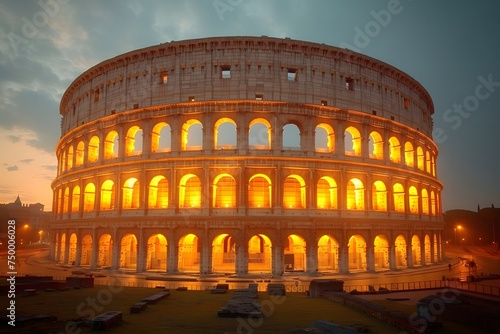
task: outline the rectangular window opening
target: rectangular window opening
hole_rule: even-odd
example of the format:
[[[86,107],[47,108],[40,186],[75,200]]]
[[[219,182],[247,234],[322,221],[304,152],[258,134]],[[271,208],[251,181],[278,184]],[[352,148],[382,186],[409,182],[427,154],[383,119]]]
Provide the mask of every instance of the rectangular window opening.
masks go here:
[[[263,100],[263,95],[261,94],[256,94],[255,97],[256,100]]]
[[[94,91],[94,102],[98,102],[99,101],[99,97],[100,93],[99,94],[99,89],[98,89]]]
[[[222,79],[230,79],[231,77],[231,67],[229,66],[223,66],[221,67]]]
[[[321,105],[323,106],[327,106],[328,105],[326,100],[321,100]]]
[[[287,77],[289,81],[296,81],[297,79],[297,69],[295,69],[289,68],[288,70]]]
[[[191,102],[194,102],[195,100],[195,96],[189,96],[188,100]]]
[[[409,106],[409,99],[405,98],[403,98],[403,101],[404,109],[408,110]]]
[[[354,80],[351,78],[346,78],[345,85],[346,90],[354,91],[352,90],[354,90]]]
[[[160,84],[167,84],[168,80],[168,73],[166,72],[161,72],[160,75]]]
[[[374,115],[378,115],[377,114],[376,110],[372,110],[372,114]]]

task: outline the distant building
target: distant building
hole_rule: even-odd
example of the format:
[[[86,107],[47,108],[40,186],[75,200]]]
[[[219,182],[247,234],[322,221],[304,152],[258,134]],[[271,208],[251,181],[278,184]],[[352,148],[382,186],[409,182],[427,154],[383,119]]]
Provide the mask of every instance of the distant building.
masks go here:
[[[171,42],[129,52],[99,63],[76,78],[63,95],[60,107],[62,135],[56,149],[58,172],[52,184],[54,221],[52,225],[51,256],[55,261],[94,268],[105,267],[142,272],[150,270],[171,273],[264,273],[280,275],[287,271],[348,273],[354,271],[392,270],[441,262],[443,228],[441,198],[442,184],[436,176],[437,145],[432,140],[434,106],[430,95],[416,80],[391,65],[350,50],[310,42],[263,37],[220,37]]]
[[[40,203],[30,204],[23,204],[19,195],[18,195],[14,202],[6,204],[0,204],[0,215],[4,224],[1,225],[0,232],[0,239],[3,245],[7,237],[7,226],[6,222],[9,220],[16,220],[16,241],[18,245],[24,244],[24,245],[40,241],[44,242],[49,240],[49,228],[52,217],[51,212],[44,212],[44,205]]]

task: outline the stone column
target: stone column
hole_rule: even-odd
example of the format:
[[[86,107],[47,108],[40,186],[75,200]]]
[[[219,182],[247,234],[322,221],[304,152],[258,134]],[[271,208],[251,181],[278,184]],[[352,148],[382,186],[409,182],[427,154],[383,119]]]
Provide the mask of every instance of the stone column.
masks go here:
[[[137,258],[136,271],[138,272],[142,272],[146,270],[147,245],[147,239],[146,241],[142,227],[139,231],[139,234],[137,248]]]
[[[77,237],[77,241],[75,259],[75,266],[80,266],[81,264],[82,245],[81,231],[80,233],[77,229],[76,233]]]
[[[367,271],[372,272],[376,271],[375,270],[375,261],[374,246],[372,245],[367,244],[366,252],[367,262]]]
[[[339,273],[344,274],[348,274],[349,272],[349,266],[348,251],[348,247],[346,244],[343,244],[339,245]]]
[[[318,272],[318,249],[316,244],[312,242],[311,238],[309,238],[306,248],[306,271],[309,273],[314,274]]]
[[[283,252],[281,244],[281,239],[279,245],[273,245],[272,250],[272,272],[273,276],[278,277],[282,276],[284,272],[284,259]]]
[[[235,270],[237,275],[243,275],[248,274],[248,248],[245,243],[241,244],[242,243],[238,243],[236,247],[236,259]]]
[[[178,265],[179,247],[178,242],[173,237],[173,232],[172,234],[172,238],[169,238],[168,249],[167,268],[167,272],[168,274],[172,274],[178,272]]]
[[[389,251],[388,255],[389,259],[389,269],[392,270],[397,270],[396,261],[396,249],[395,245],[390,245],[389,247]]]
[[[113,245],[112,252],[111,265],[110,269],[115,270],[119,268],[120,266],[120,260],[121,244],[121,240],[118,240],[118,234],[115,228],[112,234]]]
[[[413,268],[413,257],[412,248],[411,239],[410,237],[409,242],[406,246],[407,248],[406,254],[407,260],[407,264],[408,268]]]
[[[212,248],[210,243],[208,239],[208,232],[206,231],[205,230],[203,234],[202,247],[200,259],[200,273],[201,275],[208,274],[212,273]]]
[[[90,269],[95,269],[97,266],[97,262],[99,246],[99,240],[96,239],[96,229],[94,228],[92,228],[91,232],[92,242],[91,255],[89,263],[90,263]]]

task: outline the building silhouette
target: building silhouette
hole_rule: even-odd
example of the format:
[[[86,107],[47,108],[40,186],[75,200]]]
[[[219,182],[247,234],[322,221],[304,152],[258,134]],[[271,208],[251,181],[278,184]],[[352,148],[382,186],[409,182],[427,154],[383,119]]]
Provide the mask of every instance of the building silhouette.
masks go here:
[[[309,42],[263,37],[216,37],[165,43],[126,53],[100,63],[80,75],[65,92],[60,105],[62,135],[57,146],[58,172],[53,184],[53,212],[51,256],[55,261],[89,267],[173,273],[264,273],[280,275],[287,271],[348,273],[354,271],[390,270],[439,262],[442,258],[441,184],[436,175],[437,146],[432,139],[434,105],[428,92],[416,81],[405,73],[383,62],[349,50]]]

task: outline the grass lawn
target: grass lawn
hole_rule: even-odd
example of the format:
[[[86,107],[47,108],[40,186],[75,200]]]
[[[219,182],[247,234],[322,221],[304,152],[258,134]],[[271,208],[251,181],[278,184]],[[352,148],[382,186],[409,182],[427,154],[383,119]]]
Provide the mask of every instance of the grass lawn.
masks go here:
[[[95,315],[108,311],[123,311],[123,322],[111,330],[112,333],[138,333],[142,334],[157,333],[207,334],[211,333],[266,334],[291,333],[309,326],[316,320],[329,320],[345,326],[357,324],[365,326],[373,333],[401,333],[398,329],[351,309],[322,298],[310,298],[301,293],[288,293],[286,297],[271,298],[265,293],[259,293],[259,301],[263,307],[264,315],[263,319],[249,319],[217,318],[217,312],[234,294],[230,291],[226,294],[212,294],[208,291],[171,291],[170,297],[148,307],[144,312],[132,315],[129,311],[131,304],[162,290],[147,288],[125,288],[96,287],[92,288],[49,292],[41,291],[35,296],[24,297],[16,296],[16,311],[18,315],[22,313],[44,314],[57,316],[57,322],[18,326],[11,332],[20,333],[90,333],[90,328],[82,327],[80,331],[70,326],[73,319],[89,319]],[[3,334],[12,328],[4,325],[0,329]]]

